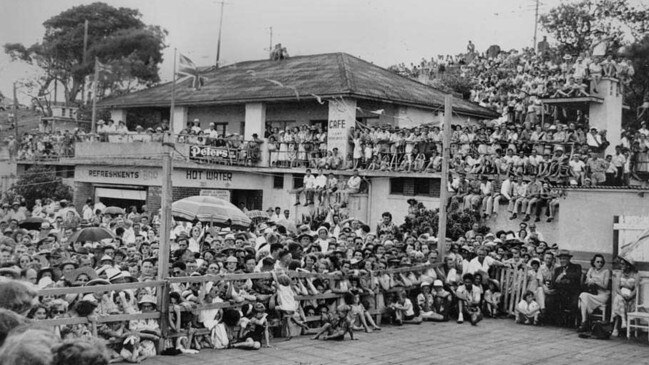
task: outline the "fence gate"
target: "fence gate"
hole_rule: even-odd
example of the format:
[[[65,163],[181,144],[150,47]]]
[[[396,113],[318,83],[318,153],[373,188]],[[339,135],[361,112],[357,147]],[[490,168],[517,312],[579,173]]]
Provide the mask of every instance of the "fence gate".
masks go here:
[[[635,260],[636,262],[649,263],[649,237],[641,238],[648,235],[645,234],[649,228],[649,216],[614,216],[614,220],[613,229],[614,233],[613,242],[613,257],[617,257],[621,253]]]

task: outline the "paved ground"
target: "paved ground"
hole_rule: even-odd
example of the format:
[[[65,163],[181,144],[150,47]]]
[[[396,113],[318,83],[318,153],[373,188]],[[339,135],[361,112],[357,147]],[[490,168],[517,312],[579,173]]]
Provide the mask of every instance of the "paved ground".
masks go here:
[[[618,338],[606,341],[578,338],[574,331],[551,327],[535,327],[515,325],[511,319],[486,319],[475,328],[467,323],[460,325],[453,323],[425,323],[421,325],[408,325],[401,327],[384,327],[382,331],[369,334],[358,333],[360,340],[339,342],[312,341],[305,336],[286,341],[271,342],[273,348],[256,351],[235,350],[204,350],[196,355],[184,355],[173,357],[160,356],[144,361],[142,365],[163,365],[260,364],[318,365],[323,364],[447,364],[451,363],[472,364],[589,364],[649,364],[649,345],[645,334],[638,340],[626,341]]]

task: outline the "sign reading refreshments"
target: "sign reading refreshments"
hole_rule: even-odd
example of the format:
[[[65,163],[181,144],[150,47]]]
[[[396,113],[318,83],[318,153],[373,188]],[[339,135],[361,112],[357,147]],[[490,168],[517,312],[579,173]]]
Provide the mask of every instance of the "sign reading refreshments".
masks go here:
[[[161,186],[162,182],[162,169],[154,167],[129,167],[107,166],[98,167],[96,166],[77,166],[75,170],[75,181],[92,183],[105,184],[149,186]],[[228,171],[205,169],[177,169],[173,171],[172,181],[175,187],[230,188],[237,182],[245,185],[246,179],[241,179],[242,174]]]
[[[159,169],[151,168],[105,167],[86,167],[84,166],[75,168],[75,180],[91,182],[105,182],[103,183],[114,181],[121,183],[148,183],[155,184],[160,181],[159,177],[160,173]]]

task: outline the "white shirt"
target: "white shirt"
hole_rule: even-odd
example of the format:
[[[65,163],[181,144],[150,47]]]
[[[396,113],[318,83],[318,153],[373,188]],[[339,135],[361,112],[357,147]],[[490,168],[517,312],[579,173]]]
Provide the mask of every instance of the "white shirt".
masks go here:
[[[467,300],[472,304],[478,304],[480,301],[482,292],[480,288],[472,284],[472,288],[469,292],[464,285],[460,285],[462,286],[459,286],[456,292],[459,298],[460,297],[466,297]]]
[[[316,179],[314,175],[305,175],[303,179],[303,182],[304,188],[309,189],[314,189],[315,185],[315,179]]]
[[[486,256],[481,264],[478,260],[478,257],[473,258],[466,267],[466,268],[463,274],[469,273],[474,274],[479,271],[483,271],[487,273],[489,272],[490,267],[494,264],[495,260],[490,256]]]
[[[492,194],[493,187],[491,182],[487,181],[487,183],[481,183],[480,186],[480,190],[484,196],[485,195]]]
[[[600,146],[602,142],[601,137],[599,134],[594,135],[591,133],[589,133],[586,135],[587,139],[587,144],[592,147],[598,147]]]
[[[347,182],[347,185],[349,189],[353,189],[356,190],[360,189],[361,179],[361,177],[359,176],[351,176]]]
[[[512,183],[510,179],[507,179],[502,182],[500,194],[502,195],[509,200],[511,199],[512,185]]]
[[[573,171],[579,173],[579,172],[583,172],[585,167],[585,163],[583,161],[579,160],[575,161],[576,160],[571,160],[569,163],[569,164]]]
[[[540,309],[539,304],[535,301],[533,299],[533,301],[529,303],[526,300],[522,299],[518,304],[516,308],[521,314],[526,315],[532,314]]]
[[[314,183],[316,188],[322,188],[326,187],[327,180],[326,176],[321,174],[322,175],[318,175],[315,179],[315,181]]]

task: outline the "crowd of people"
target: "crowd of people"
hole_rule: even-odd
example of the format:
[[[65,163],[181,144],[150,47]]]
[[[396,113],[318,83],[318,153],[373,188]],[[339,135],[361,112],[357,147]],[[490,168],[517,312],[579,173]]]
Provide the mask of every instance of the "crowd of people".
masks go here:
[[[622,270],[614,279],[618,284],[611,286],[612,276],[601,255],[595,255],[582,283],[582,267],[570,262],[570,252],[546,241],[533,222],[520,222],[520,231],[492,231],[476,223],[462,235],[438,243],[425,206],[413,200],[404,225],[397,225],[388,211],[374,227],[347,216],[346,208],[336,204],[322,217],[295,223],[281,207],[269,208],[269,216],[245,229],[213,226],[202,222],[175,221],[171,230],[169,276],[176,279],[169,284],[167,332],[157,319],[122,320],[106,323],[95,320],[104,316],[162,311],[155,296],[161,293],[158,287],[44,296],[15,312],[36,323],[40,320],[85,317],[89,323],[53,326],[53,342],[102,339],[112,360],[136,362],[155,355],[160,344],[167,354],[190,353],[205,348],[234,348],[257,349],[270,345],[270,338],[312,335],[314,339],[341,340],[357,331],[373,332],[386,325],[420,324],[425,321],[467,321],[476,326],[483,317],[497,317],[504,314],[501,291],[507,283],[498,282],[498,267],[524,271],[528,290],[516,307],[517,322],[524,324],[567,325],[581,318],[580,332],[587,331],[589,317],[612,299],[612,318],[616,329],[627,326],[626,313],[632,309],[638,282],[633,260],[621,259]],[[29,208],[21,196],[0,211],[0,273],[1,283],[19,281],[38,290],[155,281],[160,254],[160,216],[144,207],[122,211],[110,209],[90,198],[83,207],[75,207],[66,201],[38,200]],[[80,240],[80,231],[99,226],[110,232],[110,237],[99,240]],[[269,273],[262,277],[237,279],[237,274]],[[448,254],[440,258],[441,243]],[[21,333],[11,332],[6,343]]]
[[[57,159],[63,157],[74,157],[74,142],[80,139],[78,131],[71,132],[67,130],[63,131],[59,130],[53,133],[29,132],[24,133],[17,139],[12,135],[8,135],[4,141],[6,145],[10,161],[21,160],[32,160],[43,161]]]

